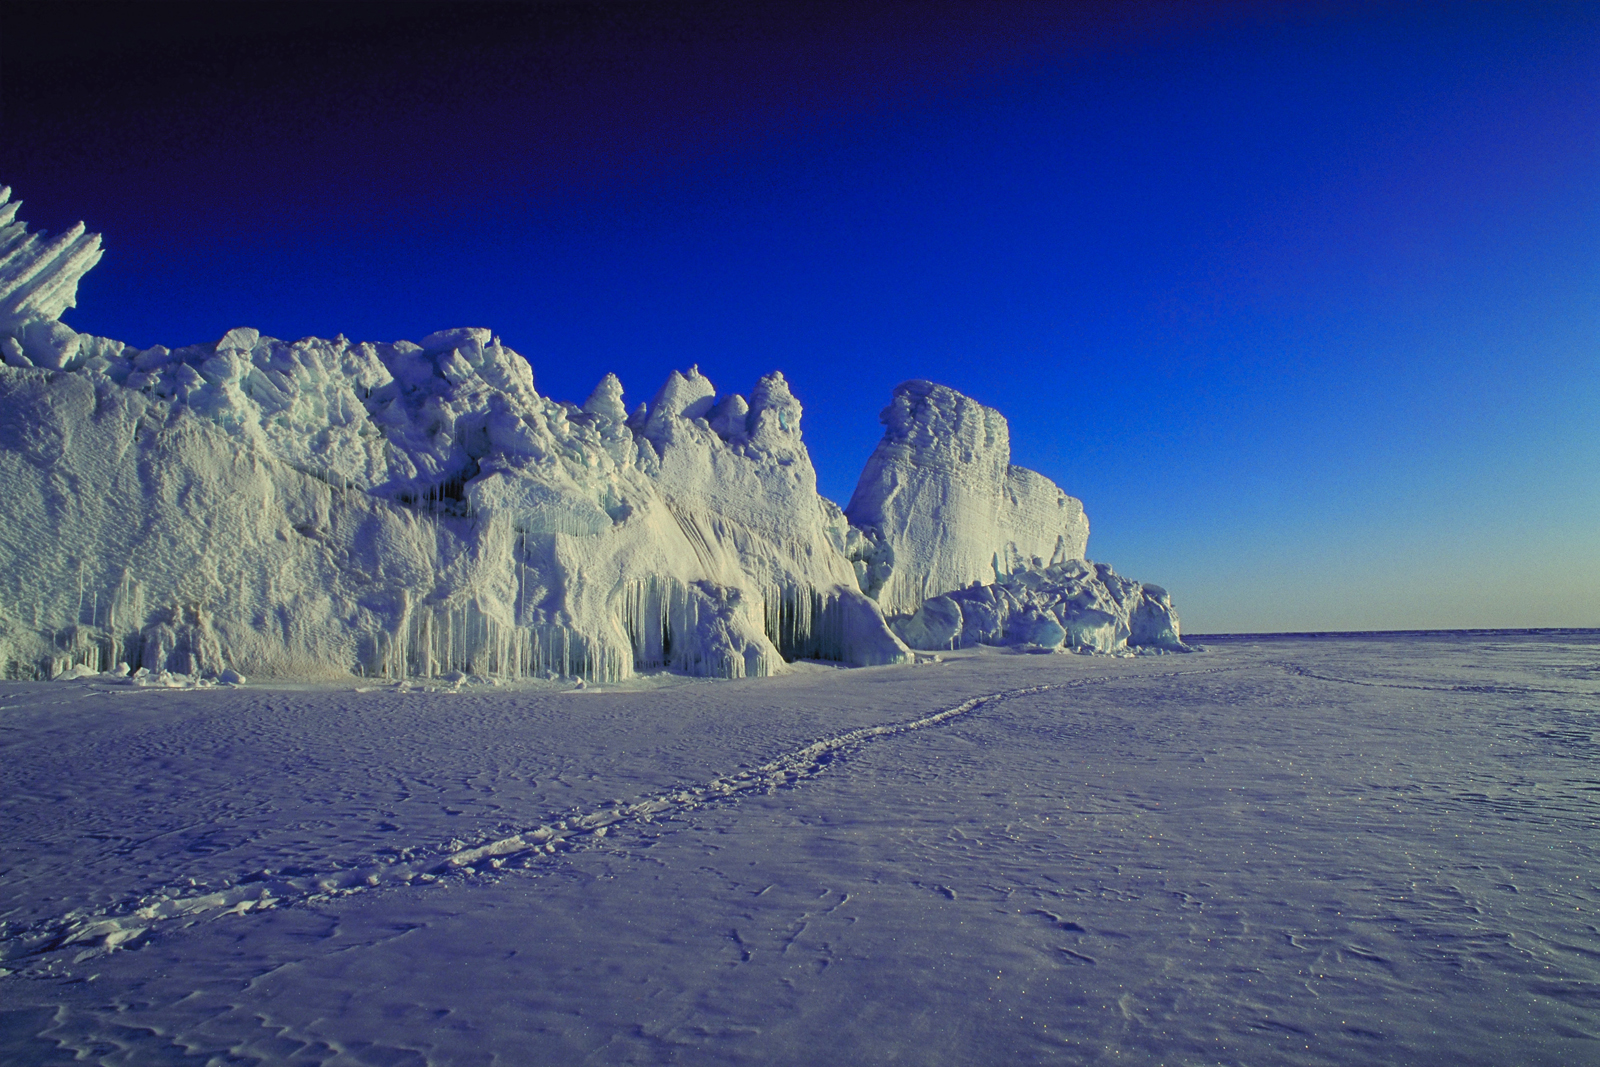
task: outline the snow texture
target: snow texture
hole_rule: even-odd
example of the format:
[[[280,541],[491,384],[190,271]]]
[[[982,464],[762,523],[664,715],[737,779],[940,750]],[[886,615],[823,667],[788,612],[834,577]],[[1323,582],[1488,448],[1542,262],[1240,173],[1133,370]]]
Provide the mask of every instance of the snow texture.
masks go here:
[[[1600,947],[1594,802],[1600,631],[1218,640],[1195,657],[1034,656],[988,647],[944,653],[940,662],[846,671],[804,664],[775,679],[715,683],[660,675],[602,687],[535,681],[514,684],[165,688],[81,681],[0,682],[0,831],[7,843],[0,972],[0,1061],[9,1063],[554,1064],[1112,1063],[1566,1065],[1591,1062],[1600,1031]]]
[[[999,414],[941,386],[906,382],[885,417],[890,428],[851,505],[861,530],[821,495],[800,431],[802,408],[778,371],[759,379],[749,396],[723,395],[695,368],[671,374],[652,399],[629,415],[618,378],[606,374],[582,407],[539,395],[529,363],[485,329],[454,329],[391,345],[311,338],[288,342],[239,327],[212,344],[141,349],[74,331],[58,319],[101,250],[81,225],[50,243],[28,233],[4,207],[0,390],[0,668],[8,678],[54,677],[75,668],[101,673],[122,664],[157,677],[215,678],[223,672],[286,678],[565,675],[612,682],[655,667],[726,678],[771,675],[798,658],[882,666],[913,655],[884,617],[917,612],[924,596],[1080,558],[1088,529],[1079,504],[1041,476],[1009,465],[1006,422]],[[1088,597],[1115,617],[1110,640],[1073,634],[1067,645],[1110,651],[1141,642],[1133,602],[1107,585]],[[1046,632],[1022,631],[1015,611],[989,637],[1048,644]],[[1059,596],[1005,601],[1049,612],[1083,591],[1077,584]],[[921,647],[950,647],[909,624]]]

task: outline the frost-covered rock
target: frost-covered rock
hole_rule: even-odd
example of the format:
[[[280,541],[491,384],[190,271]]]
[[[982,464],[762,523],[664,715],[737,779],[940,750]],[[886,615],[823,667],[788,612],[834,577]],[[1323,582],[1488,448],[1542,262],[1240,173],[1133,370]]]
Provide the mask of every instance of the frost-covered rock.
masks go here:
[[[1042,475],[1010,464],[1009,425],[999,412],[944,386],[916,379],[902,383],[880,417],[887,431],[866,465],[845,513],[860,535],[850,551],[864,588],[890,616],[916,612],[927,598],[978,582],[994,582],[1020,568],[1043,566],[1083,557],[1089,530],[1082,504]]]

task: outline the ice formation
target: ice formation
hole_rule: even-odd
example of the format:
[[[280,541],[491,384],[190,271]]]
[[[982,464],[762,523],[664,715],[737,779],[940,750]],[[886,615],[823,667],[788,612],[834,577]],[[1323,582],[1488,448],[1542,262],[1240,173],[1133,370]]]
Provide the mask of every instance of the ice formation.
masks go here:
[[[1080,504],[1040,475],[1009,465],[1006,421],[996,412],[938,385],[906,382],[885,417],[889,430],[846,513],[822,497],[800,431],[801,409],[780,372],[762,377],[749,396],[721,395],[697,369],[672,373],[651,401],[628,414],[620,381],[607,374],[582,406],[541,397],[528,362],[484,329],[443,330],[415,343],[378,344],[308,338],[288,343],[241,327],[212,344],[141,349],[74,331],[58,319],[101,250],[81,225],[49,243],[26,232],[5,189],[0,203],[0,605],[0,669],[9,677],[55,676],[74,668],[281,676],[552,675],[614,680],[655,666],[720,677],[766,676],[797,657],[866,665],[907,662],[909,649],[971,640],[1050,643],[1020,621],[1042,611],[1059,621],[1071,645],[1109,650],[1136,643],[1177,645],[1177,623],[1162,593],[1129,593],[1099,570],[1061,569],[1081,557],[1088,528]],[[980,625],[972,581],[991,582],[1007,605],[997,626]],[[934,617],[948,604],[967,605],[955,632]],[[1150,604],[1166,605],[1170,626],[1141,623]],[[1093,611],[1116,620],[1095,630]]]
[[[0,354],[9,365],[63,367],[77,355],[77,335],[58,320],[65,309],[75,306],[78,281],[101,259],[100,235],[86,233],[83,222],[53,240],[45,241],[42,235],[28,233],[26,225],[15,217],[21,201],[12,202],[10,187],[0,187]]]
[[[984,644],[1018,644],[1107,654],[1129,647],[1182,651],[1178,617],[1164,588],[1117,576],[1109,565],[1072,559],[1050,566],[1021,568],[989,584],[974,582],[970,587],[929,598],[912,614],[894,620],[894,627],[911,648],[927,650],[948,649]]]
[[[982,644],[1019,644],[1107,653],[1133,647],[1182,650],[1178,618],[1164,589],[1118,577],[1108,565],[1083,560],[1089,529],[1082,505],[1041,474],[1010,464],[1009,426],[1001,413],[942,385],[916,380],[902,383],[880,417],[887,431],[866,466],[845,514],[851,524],[849,551],[863,589],[875,598],[909,647],[931,651]]]
[[[1040,474],[1010,464],[1009,427],[1002,414],[940,384],[910,380],[897,387],[892,403],[880,414],[887,432],[865,467],[845,514],[863,534],[860,547],[852,546],[865,587],[890,615],[914,611],[929,597],[976,582],[993,582],[1023,568],[1083,558],[1089,530],[1082,504]]]

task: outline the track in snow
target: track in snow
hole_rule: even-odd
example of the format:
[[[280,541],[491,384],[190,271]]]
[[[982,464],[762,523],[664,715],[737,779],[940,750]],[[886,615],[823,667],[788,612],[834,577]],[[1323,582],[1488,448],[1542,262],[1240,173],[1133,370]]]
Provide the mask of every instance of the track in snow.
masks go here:
[[[59,973],[60,965],[80,963],[119,949],[137,946],[156,928],[187,925],[224,915],[310,904],[369,891],[438,883],[441,879],[491,875],[503,869],[528,868],[560,852],[595,843],[615,830],[672,818],[705,806],[793,786],[818,775],[851,750],[873,742],[944,724],[985,706],[1021,697],[1147,675],[1111,675],[984,693],[920,718],[855,729],[796,748],[759,766],[723,775],[703,784],[679,788],[585,812],[568,812],[506,836],[471,844],[455,841],[441,849],[410,849],[322,872],[298,869],[271,875],[244,875],[216,890],[196,892],[193,886],[172,887],[103,909],[77,909],[57,919],[0,929],[0,974],[19,972],[2,968],[22,964],[21,974]],[[1215,668],[1174,673],[1171,677],[1215,673],[1238,668]]]

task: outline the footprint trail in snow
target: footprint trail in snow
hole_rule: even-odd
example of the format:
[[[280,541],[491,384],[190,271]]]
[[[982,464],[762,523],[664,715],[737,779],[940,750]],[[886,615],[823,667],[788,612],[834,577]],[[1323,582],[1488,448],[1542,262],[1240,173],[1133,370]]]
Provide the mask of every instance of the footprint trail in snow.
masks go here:
[[[983,693],[923,717],[854,729],[801,746],[756,767],[716,777],[707,782],[541,820],[537,825],[475,844],[454,840],[442,848],[412,848],[323,871],[293,868],[243,875],[216,888],[170,887],[109,908],[76,910],[58,919],[0,929],[0,967],[23,964],[23,973],[59,973],[61,968],[139,944],[153,929],[263,909],[310,904],[369,891],[436,883],[445,878],[489,875],[504,869],[527,868],[552,855],[598,841],[617,829],[676,817],[706,805],[796,785],[819,774],[848,751],[869,743],[946,723],[981,707],[1024,696],[1116,681],[1120,674]],[[1208,674],[1226,667],[1175,673]]]
[[[0,884],[11,966],[0,1058],[8,1062],[166,1062],[211,1058],[286,1063],[452,1063],[472,1059],[543,1062],[793,1064],[904,1059],[909,1033],[930,1063],[1061,1062],[1090,1050],[1147,1063],[1209,1057],[1230,1062],[1583,1063],[1600,1029],[1592,948],[1596,636],[1584,634],[1390,639],[1222,639],[1199,660],[1085,660],[988,652],[956,654],[939,671],[799,671],[773,682],[673,686],[644,692],[300,693],[265,688],[136,699],[22,684],[3,725],[13,732],[0,806],[12,845]]]

